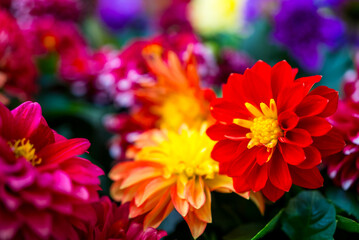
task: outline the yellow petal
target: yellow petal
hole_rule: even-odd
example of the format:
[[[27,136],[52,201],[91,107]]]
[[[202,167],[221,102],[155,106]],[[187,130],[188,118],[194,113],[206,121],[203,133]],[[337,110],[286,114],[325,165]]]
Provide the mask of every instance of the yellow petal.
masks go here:
[[[252,121],[243,119],[234,119],[233,122],[234,123],[242,127],[250,129],[252,127],[253,123]]]
[[[270,108],[274,116],[277,117],[277,109],[276,104],[274,99],[271,99],[270,102]]]
[[[210,191],[217,191],[222,192],[222,189],[226,189],[229,190],[225,192],[232,192],[234,191],[233,184],[233,179],[227,176],[223,175],[218,175],[213,179],[207,179],[205,180],[205,184],[209,187]]]
[[[249,112],[255,117],[259,117],[263,116],[262,112],[257,109],[256,107],[251,104],[247,102],[246,101],[245,105]]]

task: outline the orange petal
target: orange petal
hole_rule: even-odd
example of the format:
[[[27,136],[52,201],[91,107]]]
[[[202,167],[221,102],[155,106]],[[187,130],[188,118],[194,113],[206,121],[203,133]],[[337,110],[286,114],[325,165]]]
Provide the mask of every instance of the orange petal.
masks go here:
[[[202,221],[199,219],[197,217],[194,213],[190,211],[186,217],[184,218],[188,225],[190,229],[192,235],[195,239],[202,235],[206,227],[207,223]]]
[[[212,222],[211,207],[211,195],[210,191],[208,187],[205,187],[205,191],[206,199],[205,203],[200,209],[196,210],[193,211],[198,218],[199,219],[205,222],[210,223]]]
[[[187,215],[189,209],[189,205],[187,201],[183,199],[182,199],[178,196],[177,187],[176,185],[171,188],[171,196],[172,202],[174,206],[178,213],[182,215],[183,217]]]
[[[161,168],[149,167],[142,167],[140,168],[134,169],[128,177],[124,179],[121,185],[121,187],[122,189],[128,187],[132,185],[140,182],[147,179],[157,177],[162,175],[163,174],[162,167]]]
[[[250,195],[250,200],[252,200],[258,208],[262,215],[264,215],[265,207],[265,201],[261,192],[251,192]]]
[[[171,201],[170,192],[170,190],[167,190],[162,196],[161,198],[153,210],[150,211],[146,216],[144,220],[144,229],[148,228],[149,227],[157,228],[161,223],[170,213],[173,209],[174,207]]]
[[[187,199],[190,204],[195,208],[197,209],[201,208],[204,204],[206,200],[206,197],[204,191],[204,185],[203,181],[201,177],[194,177],[187,183],[186,190]]]
[[[177,193],[180,198],[185,199],[186,199],[186,187],[188,180],[188,178],[187,177],[183,175],[179,175],[177,181]]]
[[[132,218],[133,218],[146,213],[152,210],[160,200],[161,196],[167,191],[164,190],[160,192],[157,193],[159,194],[155,196],[151,198],[150,198],[146,201],[140,206],[137,206],[133,200],[131,203],[130,209],[130,213],[129,217]]]
[[[121,200],[123,196],[123,190],[120,189],[120,186],[122,181],[118,181],[116,182],[115,182],[111,185],[110,190],[110,194],[113,200],[114,199],[116,201],[121,201]]]
[[[169,178],[171,179],[166,179],[162,177],[158,177],[151,181],[147,184],[143,184],[138,190],[138,192],[135,197],[135,202],[137,206],[139,206],[150,197],[156,194],[161,190],[167,188],[171,185],[175,183],[176,179],[175,177]]]

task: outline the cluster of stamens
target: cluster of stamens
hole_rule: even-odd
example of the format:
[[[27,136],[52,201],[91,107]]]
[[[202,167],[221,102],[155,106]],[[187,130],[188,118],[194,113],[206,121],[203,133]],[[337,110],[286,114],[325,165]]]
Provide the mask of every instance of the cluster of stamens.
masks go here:
[[[22,138],[24,139],[16,140],[17,141],[7,142],[14,153],[15,157],[18,158],[23,157],[28,161],[34,166],[41,164],[42,161],[43,160],[36,155],[36,151],[34,147],[30,142],[28,139]]]

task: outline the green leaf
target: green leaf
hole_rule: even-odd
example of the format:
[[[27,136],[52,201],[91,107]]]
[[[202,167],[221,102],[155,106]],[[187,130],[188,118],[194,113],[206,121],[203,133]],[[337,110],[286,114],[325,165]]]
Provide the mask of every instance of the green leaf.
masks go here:
[[[347,213],[354,216],[355,217],[358,222],[359,220],[359,207],[357,195],[351,192],[343,191],[342,189],[336,188],[330,188],[326,191],[326,195],[328,199],[332,201],[334,205],[345,211]]]
[[[338,215],[337,216],[337,221],[338,219],[337,226],[337,227],[343,230],[350,232],[359,233],[359,223],[351,219]]]
[[[278,224],[279,221],[283,213],[283,209],[277,213],[266,225],[266,226],[257,233],[252,239],[252,240],[256,240],[261,238],[265,236],[267,234],[275,229]]]
[[[309,240],[327,240],[332,239],[336,228],[336,212],[334,206],[327,201],[318,191],[301,191],[295,198],[291,199],[282,216],[282,230],[293,240],[300,240],[304,239]]]

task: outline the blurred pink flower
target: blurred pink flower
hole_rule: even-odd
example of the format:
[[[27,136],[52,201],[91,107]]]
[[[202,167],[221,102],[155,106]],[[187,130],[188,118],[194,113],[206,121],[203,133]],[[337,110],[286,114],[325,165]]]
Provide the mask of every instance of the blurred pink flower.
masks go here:
[[[10,14],[0,9],[0,83],[0,88],[4,88],[6,95],[15,96],[21,100],[25,100],[30,98],[37,88],[36,81],[36,75],[37,75],[35,66],[32,60],[30,49],[15,20]],[[6,97],[1,97],[3,103],[7,101]]]
[[[97,221],[94,227],[90,228],[89,233],[88,240],[113,240],[117,239],[120,240],[124,239],[129,240],[158,240],[167,235],[166,232],[152,228],[143,229],[143,219],[137,218],[129,220],[129,203],[118,206],[113,202],[106,196],[101,198],[99,202],[93,204],[96,212],[97,217]]]
[[[81,16],[82,11],[84,7],[84,2],[81,0],[12,0],[11,6],[15,13],[15,17],[25,18],[27,19],[31,17],[38,16],[50,15],[55,17],[61,20],[78,20]]]
[[[53,131],[47,124],[42,115],[41,107],[37,103],[25,102],[10,112],[4,105],[0,105],[0,221],[0,239],[79,239],[86,234],[87,226],[95,223],[96,216],[91,203],[98,201],[99,176],[103,174],[102,170],[87,160],[77,156],[85,153],[91,144],[85,139],[67,139]]]
[[[324,161],[328,168],[328,176],[333,179],[334,183],[340,186],[345,190],[351,188],[355,188],[359,194],[359,75],[358,77],[359,69],[359,52],[356,55],[356,60],[357,70],[355,71],[351,70],[346,73],[343,80],[343,85],[344,99],[339,101],[338,110],[334,115],[329,118],[329,121],[345,139],[346,145],[343,151],[328,158]]]

